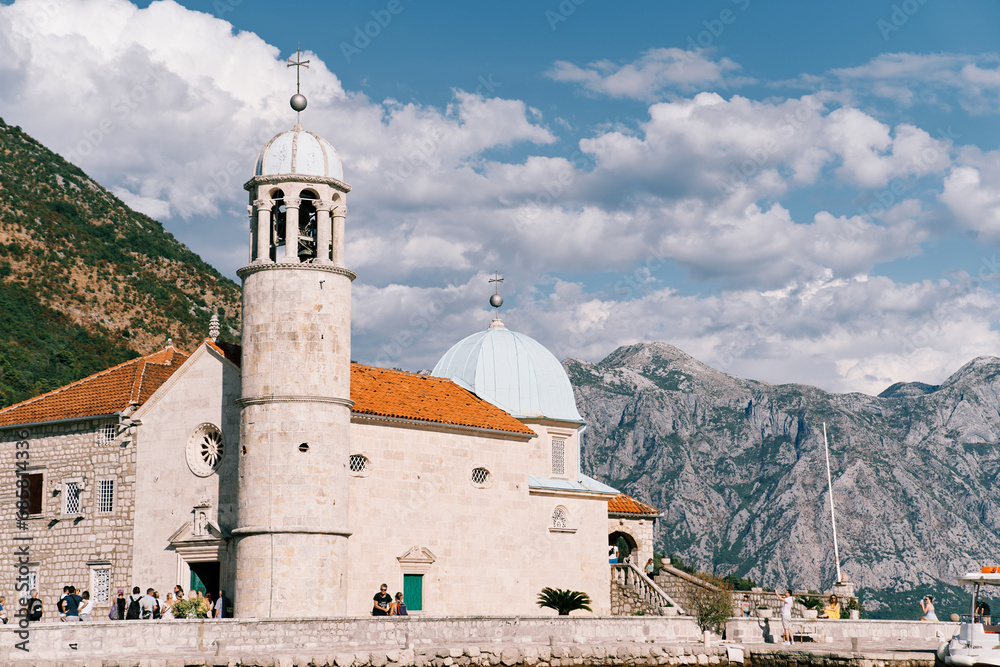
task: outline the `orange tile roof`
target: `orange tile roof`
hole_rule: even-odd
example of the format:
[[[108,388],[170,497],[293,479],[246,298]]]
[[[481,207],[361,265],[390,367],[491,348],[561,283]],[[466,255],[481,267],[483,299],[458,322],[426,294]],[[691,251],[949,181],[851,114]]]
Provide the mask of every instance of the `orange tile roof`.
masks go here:
[[[352,413],[374,415],[488,429],[533,436],[534,432],[514,417],[447,379],[352,363],[351,398],[355,403]]]
[[[172,346],[143,357],[137,358],[36,397],[0,410],[0,426],[4,426],[108,415],[124,410],[131,404],[142,405],[190,356]]]
[[[472,427],[532,436],[534,432],[514,417],[446,379],[352,363],[351,398],[355,403],[352,413]],[[0,426],[107,415],[123,410],[133,403],[142,405],[190,356],[171,347],[147,356],[135,359],[0,411]],[[206,340],[205,344],[235,363],[240,364],[240,347]]]
[[[659,515],[659,510],[652,506],[641,502],[625,494],[619,494],[608,500],[608,511],[612,514],[656,515]]]

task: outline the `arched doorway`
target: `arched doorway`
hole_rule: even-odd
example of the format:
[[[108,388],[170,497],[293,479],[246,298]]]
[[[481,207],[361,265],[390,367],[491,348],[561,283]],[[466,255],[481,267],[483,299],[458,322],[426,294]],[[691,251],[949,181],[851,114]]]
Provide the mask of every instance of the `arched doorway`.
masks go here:
[[[608,542],[609,546],[609,553],[612,547],[617,547],[618,551],[618,563],[631,562],[627,560],[633,552],[638,548],[635,539],[626,532],[616,531],[609,534]]]

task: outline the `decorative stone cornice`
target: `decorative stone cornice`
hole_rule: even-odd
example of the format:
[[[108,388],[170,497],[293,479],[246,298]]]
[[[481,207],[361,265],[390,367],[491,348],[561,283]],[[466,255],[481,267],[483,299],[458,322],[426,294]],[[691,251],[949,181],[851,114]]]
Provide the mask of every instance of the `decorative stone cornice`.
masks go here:
[[[238,407],[245,407],[251,405],[269,404],[276,403],[294,403],[298,402],[317,403],[325,403],[343,406],[352,409],[355,403],[353,400],[336,397],[296,395],[264,395],[237,399],[235,402]]]
[[[289,174],[278,174],[263,176],[255,176],[244,184],[243,188],[248,191],[259,185],[282,183],[315,183],[329,185],[346,193],[351,191],[350,185],[338,179],[319,176],[287,173]]]
[[[247,276],[260,271],[277,270],[306,270],[321,271],[346,276],[353,282],[357,276],[355,272],[340,266],[316,264],[312,263],[291,263],[261,262],[247,265],[239,269],[237,272],[238,277],[245,280]]]

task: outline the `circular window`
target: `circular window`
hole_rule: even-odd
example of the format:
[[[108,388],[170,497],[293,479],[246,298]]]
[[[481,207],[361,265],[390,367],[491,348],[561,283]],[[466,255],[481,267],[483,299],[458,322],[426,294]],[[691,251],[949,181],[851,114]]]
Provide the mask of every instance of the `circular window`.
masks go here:
[[[471,479],[472,484],[478,488],[486,488],[491,485],[492,479],[492,475],[488,469],[484,467],[477,467],[472,470]]]
[[[191,471],[196,475],[202,477],[209,476],[218,470],[224,456],[225,448],[221,431],[214,424],[204,423],[197,428],[189,440],[186,450],[186,460]]]
[[[352,454],[349,459],[349,468],[351,475],[360,477],[367,476],[371,471],[371,464],[369,458],[362,454]]]

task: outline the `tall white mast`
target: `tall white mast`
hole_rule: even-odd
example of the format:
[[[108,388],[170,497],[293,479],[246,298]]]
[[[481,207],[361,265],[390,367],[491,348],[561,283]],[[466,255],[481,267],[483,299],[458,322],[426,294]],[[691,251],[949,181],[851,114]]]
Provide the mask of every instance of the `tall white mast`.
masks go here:
[[[830,501],[831,520],[833,529],[833,535],[834,549],[836,568],[836,584],[842,581],[840,566],[835,517],[833,493],[828,444],[827,439],[826,425],[823,421],[824,448]]]

